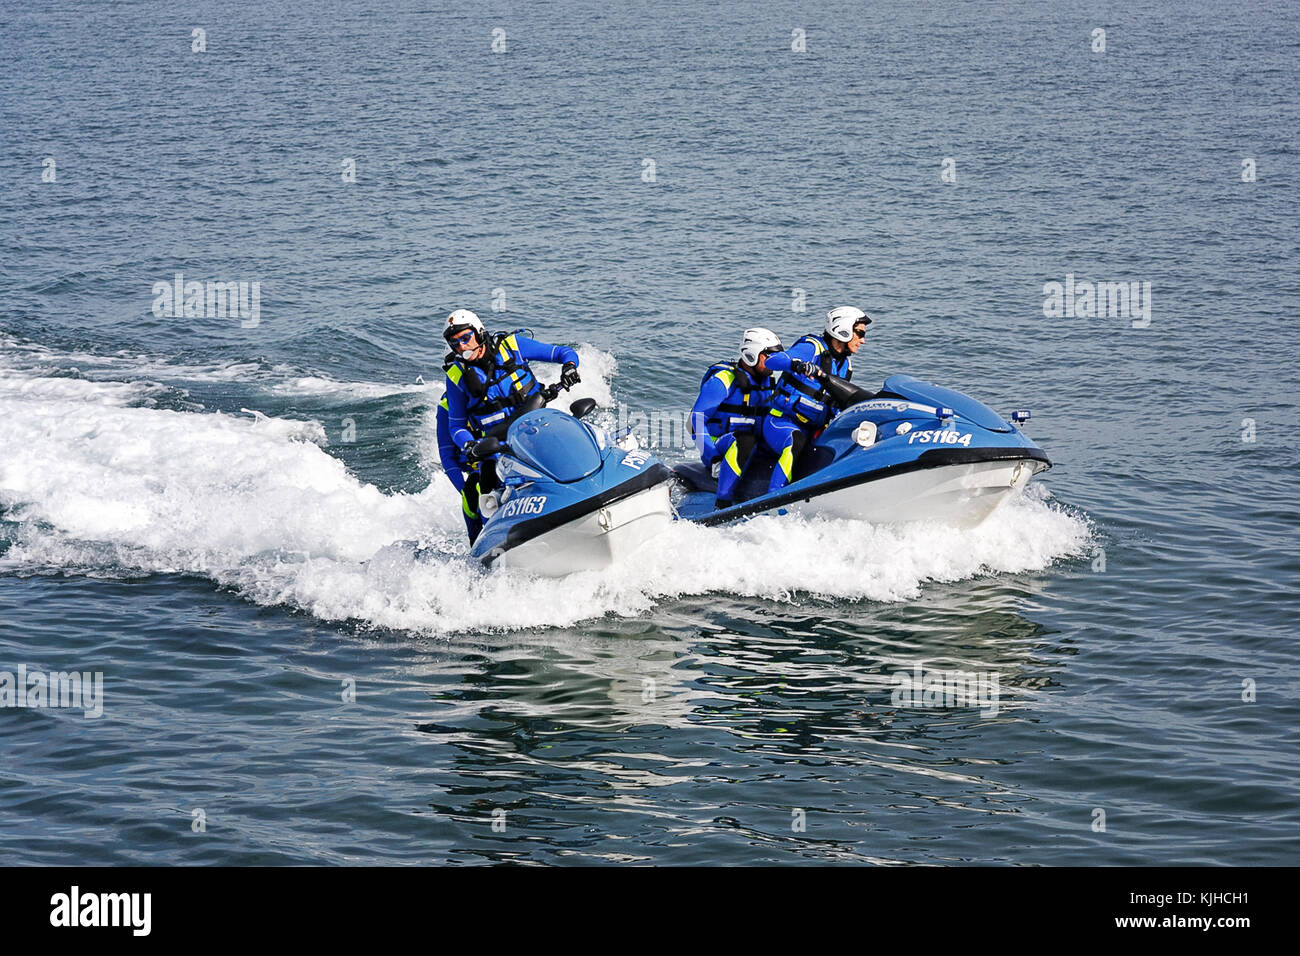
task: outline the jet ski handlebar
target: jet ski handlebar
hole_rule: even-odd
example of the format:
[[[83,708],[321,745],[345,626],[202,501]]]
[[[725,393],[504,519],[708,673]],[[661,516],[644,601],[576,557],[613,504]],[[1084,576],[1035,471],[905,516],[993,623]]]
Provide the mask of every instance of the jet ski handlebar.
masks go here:
[[[593,398],[581,398],[571,403],[568,410],[573,417],[580,419],[590,413],[598,405]],[[562,381],[551,385],[542,387],[541,392],[545,402],[549,403],[557,398],[562,390],[568,390],[570,386],[564,385]]]
[[[556,399],[560,393],[569,387],[560,382],[543,386],[515,409],[506,420],[494,426],[487,431],[484,438],[478,443],[480,447],[489,439],[497,442],[505,437],[511,424],[523,414],[540,409]],[[596,407],[596,400],[589,398],[575,400],[569,407],[569,413],[580,420]],[[483,450],[477,451],[477,458],[485,458],[497,454],[500,449],[509,452],[509,447],[500,441],[499,448],[494,447],[491,451]]]
[[[857,403],[869,400],[875,397],[877,393],[852,385],[848,380],[832,374],[824,374],[819,379],[825,391],[829,396],[833,404],[842,409],[847,408]]]
[[[496,437],[490,435],[475,442],[469,447],[466,456],[471,463],[489,459],[503,452],[509,452],[509,446]]]

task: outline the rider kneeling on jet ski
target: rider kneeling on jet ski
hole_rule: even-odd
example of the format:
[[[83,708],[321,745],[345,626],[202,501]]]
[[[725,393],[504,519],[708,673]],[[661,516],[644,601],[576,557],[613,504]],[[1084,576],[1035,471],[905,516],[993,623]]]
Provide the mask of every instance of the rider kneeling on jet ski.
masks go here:
[[[738,362],[718,363],[707,369],[690,417],[690,429],[706,467],[718,466],[716,507],[720,509],[734,504],[735,490],[756,447],[760,429],[771,405],[772,385],[770,358],[781,351],[781,342],[773,332],[764,328],[750,328],[743,333]]]
[[[850,306],[841,306],[828,311],[824,332],[821,336],[805,335],[787,350],[768,359],[768,369],[782,373],[775,389],[772,410],[762,424],[762,437],[777,459],[769,484],[769,492],[783,488],[792,481],[795,463],[810,439],[815,437],[833,416],[832,403],[824,387],[824,378],[828,373],[848,380],[852,376],[851,359],[860,347],[871,319],[860,309]]]
[[[444,434],[441,408],[439,414],[440,458],[454,486],[460,477],[462,508],[471,544],[482,529],[479,496],[494,489],[497,483],[494,460],[477,460],[473,448],[488,430],[511,420],[529,399],[542,390],[527,362],[542,361],[562,364],[561,383],[568,389],[580,381],[577,369],[580,357],[572,348],[543,343],[518,334],[488,334],[477,314],[461,308],[448,316],[443,334],[451,349],[444,366],[446,373],[446,422]]]

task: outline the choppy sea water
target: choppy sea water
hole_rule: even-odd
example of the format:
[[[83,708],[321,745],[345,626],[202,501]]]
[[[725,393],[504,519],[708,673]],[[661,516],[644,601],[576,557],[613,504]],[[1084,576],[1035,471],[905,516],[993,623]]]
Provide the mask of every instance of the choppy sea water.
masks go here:
[[[587,3],[450,12],[397,5],[167,11],[126,3],[0,10],[6,53],[0,69],[0,670],[103,672],[102,716],[51,708],[0,708],[0,860],[9,863],[799,862],[1292,864],[1297,861],[1297,364],[1295,349],[1300,16],[1290,5],[976,7],[867,5],[617,8]],[[734,528],[676,527],[629,566],[552,582],[474,567],[432,437],[442,354],[434,323],[455,306],[582,348],[584,385],[611,425],[623,410],[684,411],[707,364],[730,353],[742,327],[766,324],[790,341],[844,301],[877,318],[854,368],[865,385],[901,371],[967,391],[998,409],[1033,408],[1029,431],[1057,465],[978,529],[762,519]],[[154,315],[154,286],[175,276],[261,284],[258,320]],[[997,675],[996,707],[897,707],[894,675],[919,667]],[[1044,285],[1076,281],[1149,283],[1150,315],[1044,315]],[[427,545],[420,562],[387,545],[411,538]]]

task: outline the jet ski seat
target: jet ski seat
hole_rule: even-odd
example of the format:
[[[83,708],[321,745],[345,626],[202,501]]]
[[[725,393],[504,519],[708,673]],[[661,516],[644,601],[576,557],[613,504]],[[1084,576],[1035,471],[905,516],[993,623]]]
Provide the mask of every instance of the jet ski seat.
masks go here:
[[[700,462],[696,461],[678,465],[673,468],[674,473],[693,491],[701,491],[716,494],[717,482],[708,469]]]

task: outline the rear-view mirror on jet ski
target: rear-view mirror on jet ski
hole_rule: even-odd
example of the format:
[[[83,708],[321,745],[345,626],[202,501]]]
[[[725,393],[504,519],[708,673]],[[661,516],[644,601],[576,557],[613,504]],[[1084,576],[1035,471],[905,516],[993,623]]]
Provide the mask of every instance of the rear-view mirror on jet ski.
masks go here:
[[[597,407],[595,399],[589,397],[576,400],[570,404],[569,411],[572,416],[578,419],[582,419]]]

